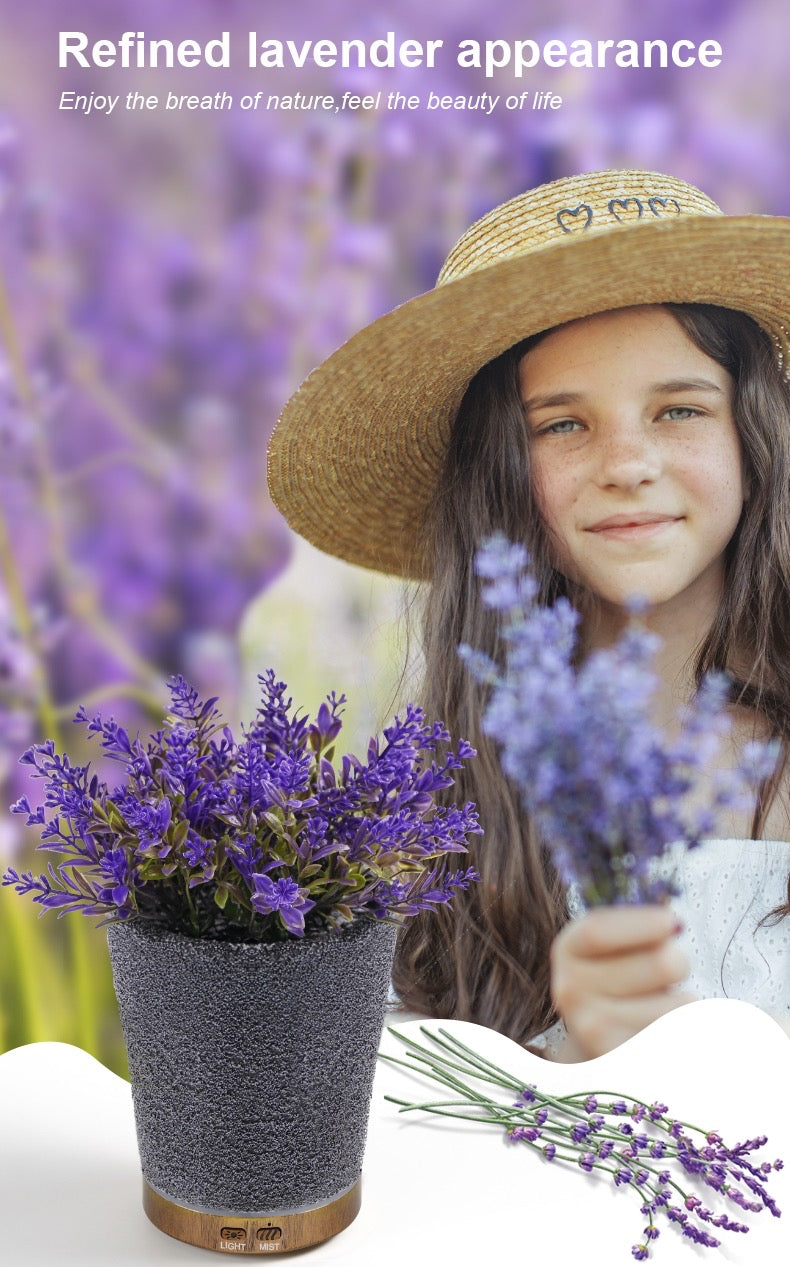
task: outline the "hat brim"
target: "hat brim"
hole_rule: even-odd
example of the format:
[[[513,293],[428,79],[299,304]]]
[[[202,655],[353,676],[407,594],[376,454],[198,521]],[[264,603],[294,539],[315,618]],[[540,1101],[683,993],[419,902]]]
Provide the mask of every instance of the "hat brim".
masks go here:
[[[313,371],[287,404],[269,442],[268,475],[271,497],[294,530],[320,549],[363,567],[422,580],[430,576],[421,541],[426,512],[436,489],[453,420],[470,379],[487,362],[523,338],[584,316],[623,307],[664,302],[712,304],[747,312],[773,337],[785,364],[790,364],[786,324],[790,310],[790,219],[760,216],[690,216],[671,221],[625,225],[614,231],[585,234],[483,268],[412,299],[360,331]]]

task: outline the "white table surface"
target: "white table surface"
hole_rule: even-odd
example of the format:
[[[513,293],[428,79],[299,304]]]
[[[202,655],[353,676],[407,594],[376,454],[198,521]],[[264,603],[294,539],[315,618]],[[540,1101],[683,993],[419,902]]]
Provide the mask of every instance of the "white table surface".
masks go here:
[[[507,1144],[497,1128],[402,1115],[382,1098],[387,1093],[415,1099],[430,1099],[430,1088],[379,1062],[363,1176],[362,1210],[355,1222],[332,1241],[290,1257],[315,1267],[367,1267],[403,1263],[424,1267],[547,1262],[599,1267],[633,1263],[630,1251],[645,1222],[634,1193],[579,1171],[544,1163],[525,1148]],[[162,1235],[144,1216],[129,1085],[76,1047],[41,1042],[0,1055],[0,1265],[42,1267],[65,1263],[101,1267],[211,1263],[221,1257]],[[784,1157],[788,1168],[770,1179],[771,1190],[786,1213],[782,1219],[749,1215],[749,1235],[724,1234],[721,1250],[700,1250],[667,1226],[653,1248],[652,1262],[670,1267],[700,1263],[774,1265],[790,1260],[790,1047],[788,1039],[767,1016],[746,1004],[709,1000],[676,1011],[609,1056],[577,1066],[558,1066],[539,1060],[493,1032],[456,1022],[444,1024],[460,1037],[524,1079],[556,1092],[601,1089],[666,1102],[675,1115],[720,1132],[728,1144],[762,1132],[770,1135],[766,1158]],[[419,1040],[417,1021],[399,1027]],[[385,1036],[383,1046],[394,1053],[398,1046]]]

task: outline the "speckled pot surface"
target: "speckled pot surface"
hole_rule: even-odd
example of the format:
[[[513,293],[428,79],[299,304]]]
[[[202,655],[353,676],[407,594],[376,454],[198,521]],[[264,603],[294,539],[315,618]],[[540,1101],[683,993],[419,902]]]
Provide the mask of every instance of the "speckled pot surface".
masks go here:
[[[361,1172],[372,1084],[396,933],[391,925],[365,920],[345,930],[276,944],[247,945],[192,939],[140,921],[108,926],[108,942],[128,1057],[143,1175],[150,1186],[169,1200],[201,1210],[247,1212],[304,1210],[339,1197],[357,1181]]]

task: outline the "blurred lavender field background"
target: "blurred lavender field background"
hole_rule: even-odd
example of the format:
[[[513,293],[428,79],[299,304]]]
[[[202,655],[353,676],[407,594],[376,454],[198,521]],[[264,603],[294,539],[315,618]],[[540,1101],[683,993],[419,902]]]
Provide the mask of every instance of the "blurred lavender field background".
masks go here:
[[[358,746],[378,724],[398,676],[392,640],[398,588],[295,545],[266,498],[265,442],[285,399],[311,368],[361,325],[432,284],[447,249],[472,218],[531,184],[600,166],[664,168],[701,186],[729,211],[790,212],[784,0],[646,0],[602,0],[594,14],[578,0],[495,0],[427,6],[414,0],[371,6],[339,0],[332,6],[246,0],[77,0],[65,8],[55,0],[21,6],[0,2],[0,806],[0,862],[37,866],[31,842],[4,808],[27,789],[16,758],[31,740],[49,736],[73,746],[70,720],[79,702],[113,712],[133,728],[154,729],[167,673],[182,672],[205,693],[220,694],[231,722],[251,711],[255,673],[272,664],[307,707],[332,687],[362,701],[348,713],[348,747]],[[430,70],[248,70],[242,64],[248,29],[265,38],[377,38],[392,29],[400,39],[504,38],[717,38],[726,54],[718,70],[534,71],[523,81],[458,69],[451,54]],[[0,890],[0,1050],[43,1038],[79,1043],[120,1071],[123,1059],[102,934],[77,919],[43,922],[8,890]],[[390,91],[460,95],[544,88],[563,95],[564,107],[554,113],[385,112],[116,112],[109,117],[57,111],[62,88],[86,92],[208,93]],[[231,70],[57,70],[57,29],[62,26],[115,40],[128,28],[155,37],[208,39],[229,28],[241,56]]]

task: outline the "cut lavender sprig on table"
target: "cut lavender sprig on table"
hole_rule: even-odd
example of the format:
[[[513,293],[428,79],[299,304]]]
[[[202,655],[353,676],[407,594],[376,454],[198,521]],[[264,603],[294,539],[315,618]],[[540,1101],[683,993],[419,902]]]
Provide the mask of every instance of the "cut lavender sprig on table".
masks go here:
[[[210,699],[204,703],[181,676],[170,681],[171,708],[162,728],[145,744],[114,722],[80,712],[76,720],[99,737],[104,754],[122,765],[126,781],[112,790],[85,766],[57,753],[51,740],[32,746],[21,758],[46,785],[45,802],[34,810],[25,796],[11,808],[41,830],[42,848],[59,857],[46,875],[7,869],[1,880],[45,908],[115,919],[144,918],[191,936],[244,941],[271,941],[347,924],[359,916],[399,921],[448,901],[478,878],[472,867],[445,871],[440,862],[449,852],[465,852],[468,835],[480,832],[474,805],[437,807],[436,793],[453,784],[453,772],[475,753],[464,740],[453,751],[442,723],[427,723],[421,709],[411,705],[385,729],[382,740],[371,738],[365,760],[347,754],[337,770],[332,763],[345,698],[330,694],[312,722],[292,708],[284,686],[270,670],[259,678],[262,699],[253,723],[238,743]]]
[[[727,1211],[727,1201],[739,1211],[757,1214],[766,1209],[777,1218],[781,1214],[766,1185],[771,1174],[784,1168],[781,1159],[756,1163],[750,1156],[768,1142],[764,1134],[729,1147],[718,1134],[672,1117],[666,1104],[648,1104],[628,1095],[599,1090],[575,1092],[569,1095],[548,1095],[493,1063],[444,1029],[419,1026],[429,1046],[418,1043],[391,1027],[387,1031],[406,1048],[403,1059],[380,1053],[380,1058],[438,1084],[449,1095],[419,1103],[386,1095],[403,1112],[418,1111],[502,1127],[510,1141],[526,1145],[546,1162],[563,1163],[609,1178],[615,1187],[633,1189],[646,1221],[639,1240],[630,1251],[637,1261],[650,1257],[650,1244],[660,1236],[660,1221],[674,1225],[682,1236],[704,1247],[717,1247],[721,1243],[713,1231],[748,1232],[748,1225]]]
[[[731,725],[726,709],[729,685],[724,674],[709,675],[681,717],[680,735],[670,739],[651,719],[651,703],[659,681],[651,665],[660,640],[634,620],[614,647],[594,651],[577,665],[578,614],[563,597],[551,607],[539,607],[526,549],[497,536],[478,553],[477,565],[487,605],[502,614],[506,658],[502,669],[477,650],[464,646],[459,650],[473,676],[492,687],[482,726],[500,748],[503,771],[511,778],[552,855],[563,883],[576,889],[586,905],[660,901],[677,892],[671,880],[655,873],[655,862],[673,842],[684,841],[689,849],[714,832],[720,811],[748,806],[748,791],[773,771],[778,753],[777,743],[747,743],[738,761],[710,777],[710,765]]]

